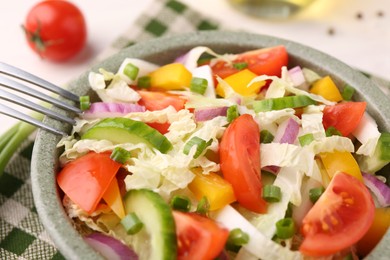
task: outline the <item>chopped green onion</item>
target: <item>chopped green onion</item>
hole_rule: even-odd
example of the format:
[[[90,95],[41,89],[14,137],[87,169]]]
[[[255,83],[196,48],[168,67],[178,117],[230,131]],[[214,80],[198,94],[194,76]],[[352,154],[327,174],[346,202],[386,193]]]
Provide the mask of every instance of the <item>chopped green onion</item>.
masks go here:
[[[268,130],[264,129],[265,130],[260,131],[260,143],[271,143],[274,139],[274,137]]]
[[[236,62],[238,63],[233,63],[233,67],[237,69],[237,70],[241,70],[246,68],[248,67],[248,63],[246,62]]]
[[[212,139],[206,142],[206,141],[196,136],[192,138],[185,144],[183,151],[184,154],[188,155],[191,149],[195,144],[197,147],[196,151],[193,157],[194,159],[198,158],[201,154],[207,147],[211,145],[212,141]]]
[[[325,132],[326,136],[329,137],[334,135],[341,136],[343,135],[335,128],[336,127],[331,126],[327,128]]]
[[[303,135],[299,137],[298,138],[300,145],[303,146],[309,145],[313,140],[314,142],[314,135],[312,133],[308,133],[308,134]]]
[[[235,228],[230,231],[229,234],[226,244],[226,249],[230,251],[237,252],[241,247],[243,245],[247,244],[249,241],[249,235],[245,232],[243,231],[239,228]]]
[[[230,123],[239,116],[239,111],[238,113],[237,105],[233,105],[229,107],[227,111],[227,121]]]
[[[294,235],[295,231],[295,226],[294,222],[292,218],[286,218],[279,220],[276,224],[276,236],[281,239],[288,239],[292,237]]]
[[[123,148],[119,147],[115,147],[110,156],[111,159],[119,163],[123,164],[131,157],[131,153]]]
[[[386,132],[382,132],[378,140],[377,149],[379,149],[380,153],[379,159],[385,161],[390,161],[390,133]]]
[[[254,111],[257,113],[260,112],[265,112],[275,110],[281,110],[287,108],[294,108],[303,107],[316,104],[316,102],[312,99],[306,95],[298,95],[296,96],[290,96],[275,98],[271,98],[255,101],[253,104]]]
[[[185,212],[187,212],[190,210],[191,204],[191,203],[188,197],[185,196],[175,195],[171,200],[170,204],[173,209]]]
[[[203,215],[207,215],[208,211],[209,211],[210,205],[208,200],[207,197],[203,196],[199,202],[198,203],[196,211],[197,213]]]
[[[282,196],[280,187],[273,185],[265,185],[263,188],[263,192],[262,196],[267,202],[271,202],[271,203],[280,201]]]
[[[139,72],[139,68],[136,66],[130,63],[128,63],[125,67],[123,73],[132,80],[135,80],[137,77]]]
[[[198,93],[202,95],[204,94],[206,90],[208,85],[208,81],[207,80],[203,78],[193,77],[190,84],[190,90],[193,92]]]
[[[356,90],[352,87],[348,85],[345,85],[345,86],[341,94],[344,100],[349,101],[351,100],[353,95],[354,95],[355,91]]]
[[[79,99],[80,105],[80,109],[84,111],[84,110],[88,110],[89,109],[91,104],[90,101],[90,97],[88,96],[80,96]]]
[[[138,217],[134,212],[132,212],[125,216],[120,222],[125,229],[127,233],[128,234],[132,235],[137,233],[142,229],[143,225],[143,224]]]
[[[138,78],[137,86],[140,88],[150,88],[151,84],[151,77],[149,76],[143,76]]]
[[[309,190],[309,197],[312,203],[314,203],[318,200],[325,190],[324,187],[319,187],[317,188],[313,188]]]

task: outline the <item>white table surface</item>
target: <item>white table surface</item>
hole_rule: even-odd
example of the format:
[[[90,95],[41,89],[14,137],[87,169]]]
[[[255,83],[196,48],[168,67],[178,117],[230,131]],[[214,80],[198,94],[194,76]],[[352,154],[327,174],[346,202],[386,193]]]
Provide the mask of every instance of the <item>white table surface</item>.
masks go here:
[[[362,70],[390,80],[390,5],[388,0],[318,0],[298,16],[287,20],[276,21],[252,18],[236,11],[224,0],[180,0],[193,8],[213,18],[222,22],[231,29],[238,29],[281,37],[299,42],[321,50],[339,59],[352,66]],[[0,8],[0,29],[1,35],[0,60],[26,70],[58,85],[63,85],[79,75],[89,66],[96,56],[124,31],[131,26],[132,22],[152,4],[154,0],[112,0],[108,1],[98,0],[84,0],[80,1],[72,0],[83,12],[87,21],[88,35],[87,47],[78,56],[67,62],[61,63],[52,63],[41,59],[28,48],[21,26],[28,11],[36,1],[25,0],[5,1]],[[17,121],[0,114],[0,134]],[[363,16],[360,20],[356,18],[359,13]],[[328,30],[333,30],[334,34],[330,35]],[[7,102],[0,100],[3,104]]]

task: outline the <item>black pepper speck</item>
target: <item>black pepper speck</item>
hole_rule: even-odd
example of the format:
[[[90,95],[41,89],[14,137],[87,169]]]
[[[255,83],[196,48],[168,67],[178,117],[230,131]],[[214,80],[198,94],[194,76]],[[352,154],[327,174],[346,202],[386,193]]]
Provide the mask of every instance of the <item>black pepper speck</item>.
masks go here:
[[[327,32],[329,36],[330,35],[334,35],[335,33],[335,32],[334,28],[330,27]]]

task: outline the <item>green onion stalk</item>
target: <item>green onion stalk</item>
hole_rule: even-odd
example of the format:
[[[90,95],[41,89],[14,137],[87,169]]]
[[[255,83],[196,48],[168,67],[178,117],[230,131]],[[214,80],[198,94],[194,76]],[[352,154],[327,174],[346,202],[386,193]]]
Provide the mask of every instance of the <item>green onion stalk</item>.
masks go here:
[[[0,179],[2,176],[5,168],[12,157],[20,146],[23,141],[35,131],[36,127],[28,123],[24,122],[18,122],[5,132],[5,133],[0,136]],[[44,116],[38,113],[34,113],[30,115],[36,119],[41,121]]]
[[[36,130],[36,127],[28,123],[24,122],[18,122],[4,133],[4,134],[0,136],[0,179],[2,176],[5,168],[8,163],[17,150],[20,146],[22,142]],[[80,96],[80,107],[82,110],[86,110],[90,107],[90,103],[89,96]],[[44,115],[40,113],[34,112],[29,115],[33,118],[37,120],[42,121],[44,117]],[[48,105],[43,103],[42,103],[42,105]]]

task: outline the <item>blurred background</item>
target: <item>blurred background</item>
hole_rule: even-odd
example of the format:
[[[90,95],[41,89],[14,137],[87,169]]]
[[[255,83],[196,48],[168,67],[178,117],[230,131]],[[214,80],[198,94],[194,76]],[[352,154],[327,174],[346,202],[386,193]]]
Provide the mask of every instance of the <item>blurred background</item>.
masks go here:
[[[240,11],[236,4],[245,0],[171,0],[167,1],[159,0],[113,0],[107,1],[85,0],[69,0],[79,7],[86,19],[88,36],[85,48],[73,58],[64,62],[52,62],[42,59],[28,47],[23,31],[21,27],[30,8],[39,1],[25,0],[3,2],[0,11],[0,25],[1,37],[0,60],[26,70],[58,85],[62,86],[79,75],[91,65],[122,33],[139,29],[133,25],[145,16],[153,16],[153,7],[164,2],[180,3],[195,12],[220,24],[219,28],[233,30],[241,30],[280,37],[302,43],[327,53],[360,70],[385,79],[390,80],[390,6],[387,0],[316,0],[300,12],[287,18],[272,18],[258,17]],[[0,134],[16,121],[0,114]],[[181,23],[180,18],[173,21],[163,21],[167,23]]]

